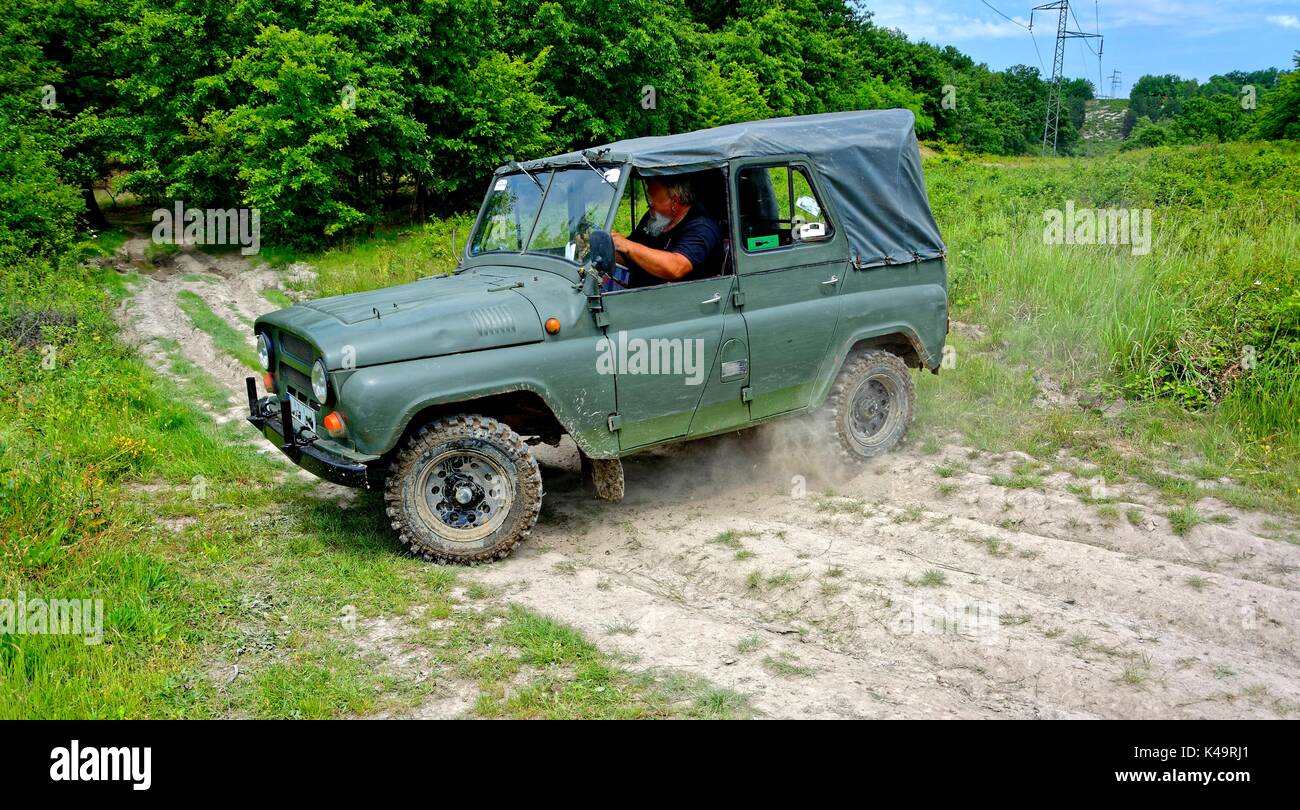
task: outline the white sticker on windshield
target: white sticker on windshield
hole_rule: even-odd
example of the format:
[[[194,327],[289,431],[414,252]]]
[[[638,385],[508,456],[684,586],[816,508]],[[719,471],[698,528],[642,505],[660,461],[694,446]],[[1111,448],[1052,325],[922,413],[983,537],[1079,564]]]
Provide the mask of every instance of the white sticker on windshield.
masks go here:
[[[621,176],[621,171],[618,167],[605,170],[604,177],[610,184],[616,184]]]
[[[575,259],[577,245],[573,242],[568,242],[565,248],[565,258],[570,261],[574,261]]]
[[[502,178],[497,180],[494,186],[494,191],[501,191],[505,189],[508,181],[504,178]]]

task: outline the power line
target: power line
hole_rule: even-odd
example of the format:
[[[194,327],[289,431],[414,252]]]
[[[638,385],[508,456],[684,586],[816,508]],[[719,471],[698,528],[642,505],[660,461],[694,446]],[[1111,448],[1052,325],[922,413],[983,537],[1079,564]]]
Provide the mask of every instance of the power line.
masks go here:
[[[1031,36],[1040,66],[1045,74],[1046,69],[1034,35],[1032,29],[1028,29]]]
[[[1005,19],[1027,30],[1031,30],[1031,28],[1019,22],[1005,14],[993,6],[986,0],[981,0],[983,4]]]
[[[1067,2],[1066,6],[1069,10],[1071,18],[1073,18],[1077,29],[1081,30],[1082,26],[1075,15],[1072,6],[1071,8]],[[1094,53],[1094,55],[1098,55],[1097,50],[1092,47],[1090,43],[1088,43],[1086,37],[1083,44],[1087,44],[1088,49]]]
[[[986,0],[980,0],[984,5],[997,14],[1008,21],[1027,30],[1030,34],[1040,66],[1045,73],[1046,70],[1043,60],[1031,27],[1023,24],[1007,15],[992,5]]]

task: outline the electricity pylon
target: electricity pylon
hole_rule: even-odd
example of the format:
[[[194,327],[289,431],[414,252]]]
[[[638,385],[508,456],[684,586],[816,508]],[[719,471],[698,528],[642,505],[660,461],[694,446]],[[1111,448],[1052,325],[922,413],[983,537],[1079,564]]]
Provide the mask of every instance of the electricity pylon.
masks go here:
[[[1051,154],[1056,156],[1059,128],[1059,120],[1062,97],[1061,79],[1064,59],[1065,41],[1072,38],[1102,38],[1100,34],[1068,30],[1067,21],[1071,15],[1069,0],[1056,0],[1058,1],[1033,7],[1029,27],[1032,33],[1034,12],[1059,10],[1054,61],[1052,75],[1050,83],[1042,147],[1042,153],[1046,155],[1050,144]],[[1104,49],[1104,39],[1100,46]]]

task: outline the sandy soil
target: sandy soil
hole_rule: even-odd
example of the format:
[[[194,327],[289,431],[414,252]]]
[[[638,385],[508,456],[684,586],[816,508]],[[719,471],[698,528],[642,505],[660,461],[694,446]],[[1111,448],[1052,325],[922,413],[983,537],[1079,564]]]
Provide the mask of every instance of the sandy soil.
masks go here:
[[[991,481],[1031,459],[1018,453],[987,454],[952,445],[928,455],[913,446],[844,474],[803,454],[777,427],[645,453],[626,460],[627,498],[617,505],[596,500],[581,484],[576,450],[567,440],[558,448],[539,447],[547,495],[538,529],[506,561],[465,571],[465,578],[494,585],[506,598],[576,626],[604,649],[628,656],[633,668],[685,670],[747,695],[767,717],[1283,717],[1300,713],[1297,630],[1300,619],[1300,547],[1271,537],[1294,521],[1236,510],[1207,497],[1197,510],[1222,522],[1196,525],[1182,538],[1173,532],[1156,494],[1139,485],[1110,485],[1091,494],[1107,498],[1115,511],[1084,503],[1065,486],[1089,483],[1044,469],[1040,485],[1016,490]],[[214,347],[175,305],[176,292],[191,289],[236,327],[270,308],[260,290],[277,282],[276,272],[189,251],[151,274],[119,313],[130,341],[163,373],[168,373],[155,338],[176,338],[187,357],[232,389],[228,420],[242,414],[245,370]],[[451,683],[420,716],[456,715],[473,703],[473,691]],[[378,646],[400,652],[407,630],[396,619],[375,624]],[[215,275],[222,284],[183,280],[189,272]]]

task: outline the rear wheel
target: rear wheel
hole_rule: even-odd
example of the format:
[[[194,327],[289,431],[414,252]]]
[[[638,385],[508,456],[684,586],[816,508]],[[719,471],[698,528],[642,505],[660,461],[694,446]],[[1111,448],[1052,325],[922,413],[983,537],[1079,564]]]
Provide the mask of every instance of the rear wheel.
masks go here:
[[[829,420],[842,456],[850,462],[882,455],[892,449],[901,441],[914,416],[916,396],[913,379],[904,361],[898,356],[884,350],[865,350],[850,355],[846,360],[828,397],[824,418]]]
[[[476,415],[458,415],[439,419],[417,430],[391,466],[385,489],[387,512],[403,544],[427,560],[444,563],[475,564],[505,557],[537,521],[543,494],[540,470],[530,450],[519,435],[498,420]]]

